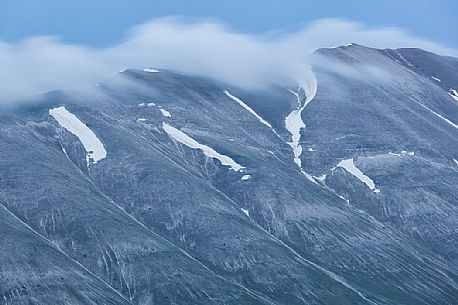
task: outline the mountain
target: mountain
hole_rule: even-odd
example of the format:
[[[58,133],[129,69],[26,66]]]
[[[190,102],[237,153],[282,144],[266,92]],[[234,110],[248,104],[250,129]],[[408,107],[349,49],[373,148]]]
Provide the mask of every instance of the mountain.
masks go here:
[[[337,48],[316,50],[311,65],[297,85],[276,86],[263,90],[247,90],[202,77],[166,70],[126,70],[121,72],[124,82],[104,81],[92,92],[54,91],[15,107],[4,107],[0,115],[0,304],[267,304],[271,305],[320,304],[458,304],[458,60],[417,49],[378,50],[351,43]]]

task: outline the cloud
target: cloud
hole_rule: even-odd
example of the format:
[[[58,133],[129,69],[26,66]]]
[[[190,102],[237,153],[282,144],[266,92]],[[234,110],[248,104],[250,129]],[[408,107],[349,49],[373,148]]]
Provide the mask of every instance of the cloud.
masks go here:
[[[340,19],[321,19],[311,23],[300,31],[291,35],[291,39],[297,43],[303,40],[307,40],[312,48],[331,47],[346,44],[351,42],[361,44],[370,47],[382,49],[389,48],[416,47],[443,55],[458,56],[458,51],[435,42],[429,41],[410,34],[407,30],[397,27],[377,27],[373,28],[366,26],[362,23]]]
[[[352,42],[379,48],[417,47],[445,55],[458,55],[457,51],[442,45],[413,36],[403,29],[390,27],[370,28],[361,23],[338,19],[323,19],[313,22],[294,32],[277,31],[260,35],[250,35],[234,31],[222,23],[211,21],[188,22],[178,18],[161,18],[136,27],[130,30],[124,41],[112,47],[98,49],[80,45],[67,44],[56,37],[46,36],[34,37],[15,44],[0,42],[0,101],[11,101],[55,89],[66,89],[85,90],[95,87],[96,82],[113,76],[117,71],[127,68],[137,68],[142,69],[147,67],[164,68],[205,76],[246,88],[260,88],[273,84],[280,84],[298,80],[305,73],[309,60],[308,54],[314,49],[341,45]]]

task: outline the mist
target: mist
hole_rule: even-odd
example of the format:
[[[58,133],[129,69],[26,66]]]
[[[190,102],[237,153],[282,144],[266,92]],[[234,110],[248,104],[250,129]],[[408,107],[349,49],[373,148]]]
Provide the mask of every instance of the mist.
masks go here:
[[[56,89],[69,90],[92,90],[99,81],[115,76],[117,72],[126,68],[144,69],[150,67],[157,69],[171,69],[187,73],[209,77],[247,89],[261,89],[274,84],[283,84],[301,80],[311,62],[310,54],[317,48],[340,46],[352,42],[375,48],[417,47],[443,55],[457,56],[458,52],[443,45],[416,37],[401,28],[387,27],[370,28],[361,23],[339,19],[323,19],[307,24],[293,32],[280,30],[257,35],[240,33],[217,21],[202,20],[191,22],[175,17],[154,20],[130,29],[123,40],[119,44],[106,48],[93,48],[88,46],[64,43],[63,38],[51,36],[34,37],[15,43],[0,42],[0,103],[8,103]]]

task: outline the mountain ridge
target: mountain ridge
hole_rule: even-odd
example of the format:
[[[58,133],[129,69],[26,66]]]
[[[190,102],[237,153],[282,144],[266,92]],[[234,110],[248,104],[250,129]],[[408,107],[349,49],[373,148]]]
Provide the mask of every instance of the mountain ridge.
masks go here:
[[[453,167],[453,157],[458,158],[458,145],[447,147],[451,141],[458,142],[458,131],[440,117],[451,120],[458,106],[445,88],[458,85],[454,77],[438,86],[432,77],[435,69],[419,70],[427,57],[399,49],[400,55],[386,54],[379,50],[351,46],[321,51],[345,65],[350,75],[318,65],[312,68],[318,80],[316,95],[306,103],[307,93],[299,88],[294,94],[280,87],[260,93],[165,70],[153,73],[140,70],[124,71],[139,87],[100,84],[105,94],[90,97],[83,103],[77,102],[80,97],[62,92],[49,94],[21,119],[17,112],[3,114],[1,121],[0,201],[8,210],[124,296],[133,304],[177,304],[181,302],[200,304],[358,304],[453,304],[457,294],[456,237],[457,212],[456,207],[458,171]],[[107,150],[107,156],[94,164],[87,164],[87,150],[77,137],[48,115],[48,110],[62,105],[95,133]],[[216,159],[173,138],[163,128],[164,122],[176,128],[198,143],[234,160],[245,168],[233,172]],[[298,115],[303,123],[295,148],[289,144],[291,135],[283,121],[296,105],[304,111]],[[375,193],[346,167],[337,167],[338,161],[349,160],[360,172],[373,180],[380,193]],[[380,80],[373,70],[353,70],[351,58],[376,65],[394,78]],[[1,290],[7,304],[25,304],[32,293]],[[446,58],[443,63],[434,63],[439,70],[450,64]],[[449,180],[439,186],[436,179],[442,175]],[[417,180],[431,183],[421,187],[415,184]],[[434,229],[439,218],[447,223]],[[50,100],[57,93],[62,104]],[[297,155],[293,150],[300,145],[302,152]],[[272,126],[264,124],[253,112]],[[254,111],[249,111],[233,97]],[[434,203],[438,208],[428,210]]]

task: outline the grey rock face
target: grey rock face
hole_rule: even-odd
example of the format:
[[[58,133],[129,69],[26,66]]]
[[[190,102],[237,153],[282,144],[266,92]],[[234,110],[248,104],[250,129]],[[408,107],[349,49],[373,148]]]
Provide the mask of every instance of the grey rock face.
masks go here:
[[[390,72],[390,78],[384,82],[367,81],[339,82],[346,87],[345,92],[353,92],[352,96],[343,96],[326,83],[327,77],[323,77],[326,90],[319,91],[315,103],[308,108],[304,118],[312,127],[306,130],[307,145],[317,146],[317,152],[305,155],[304,162],[310,171],[318,175],[330,173],[329,179],[325,180],[326,185],[334,189],[339,188],[338,193],[349,199],[352,205],[362,209],[383,223],[395,227],[397,231],[414,243],[434,252],[450,262],[450,268],[456,267],[456,246],[451,245],[456,241],[456,214],[458,193],[455,185],[458,167],[454,160],[458,154],[458,103],[430,75],[437,74],[444,78],[445,88],[457,86],[456,71],[458,67],[457,59],[440,57],[424,51],[406,49],[380,51],[357,46],[353,48],[342,48],[331,53],[341,53],[361,60],[360,52],[367,55],[362,64],[384,63],[379,65]],[[374,194],[353,177],[341,170],[335,171],[331,170],[341,159],[354,158],[359,168],[373,178],[381,193]],[[438,70],[433,72],[433,65]],[[332,112],[341,114],[336,116]]]
[[[1,199],[5,207],[64,252],[72,259],[79,262],[131,302],[142,304],[193,303],[262,304],[244,288],[217,275],[182,251],[142,225],[138,221],[131,217],[95,187],[88,177],[69,160],[60,145],[53,137],[55,126],[48,124],[7,127],[2,140],[2,164]],[[79,146],[72,147],[77,141],[73,135],[62,135],[62,143],[69,142],[66,151],[76,156],[81,150]],[[41,285],[54,285],[45,281]]]
[[[101,94],[89,96],[66,92],[49,92],[37,106],[3,111],[0,121],[0,224],[1,242],[0,304],[182,304],[456,304],[458,293],[457,243],[458,211],[458,104],[451,95],[450,89],[458,89],[458,60],[417,50],[377,50],[355,45],[317,51],[313,70],[317,79],[317,93],[300,115],[306,127],[300,130],[301,168],[294,161],[291,135],[284,120],[299,104],[303,105],[309,91],[292,86],[290,91],[282,87],[262,92],[252,92],[210,80],[165,70],[158,73],[129,70],[122,73],[132,82],[126,85],[107,83],[100,86]],[[84,141],[48,114],[48,110],[63,105],[92,131],[107,151],[106,157],[88,166]],[[228,159],[241,166],[241,171],[225,165]],[[182,132],[170,134],[164,124]]]
[[[1,282],[1,304],[131,304],[124,297],[69,257],[25,225],[2,206],[0,210],[0,232],[1,236],[0,243],[2,251],[0,251],[0,259],[2,270],[0,278]]]

